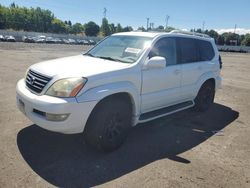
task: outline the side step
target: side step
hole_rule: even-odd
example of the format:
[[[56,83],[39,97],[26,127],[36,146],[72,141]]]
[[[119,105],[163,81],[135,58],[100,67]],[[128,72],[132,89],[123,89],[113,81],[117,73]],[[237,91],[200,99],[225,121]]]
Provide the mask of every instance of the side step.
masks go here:
[[[192,101],[188,101],[184,102],[170,106],[156,110],[144,113],[140,115],[139,120],[140,122],[144,122],[145,121],[154,119],[177,112],[191,107],[194,106],[194,102]]]

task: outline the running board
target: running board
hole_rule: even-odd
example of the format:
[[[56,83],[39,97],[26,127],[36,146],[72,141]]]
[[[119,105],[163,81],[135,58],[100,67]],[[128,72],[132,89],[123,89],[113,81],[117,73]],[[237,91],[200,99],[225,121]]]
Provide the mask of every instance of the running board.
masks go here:
[[[156,110],[148,112],[141,114],[139,118],[139,122],[143,122],[151,120],[168,115],[179,111],[184,110],[193,106],[194,106],[194,102],[192,101],[187,101],[185,102],[184,102],[170,106]]]

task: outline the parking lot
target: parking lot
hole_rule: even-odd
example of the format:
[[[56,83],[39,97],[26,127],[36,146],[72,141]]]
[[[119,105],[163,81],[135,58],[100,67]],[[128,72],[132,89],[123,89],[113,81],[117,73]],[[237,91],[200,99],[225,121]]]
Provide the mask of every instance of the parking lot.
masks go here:
[[[92,150],[83,142],[82,135],[65,135],[49,132],[34,125],[17,110],[15,102],[15,86],[17,81],[23,77],[27,68],[34,63],[50,59],[78,54],[87,50],[88,46],[56,44],[37,44],[0,42],[0,157],[0,187],[90,187],[94,186],[109,187],[250,187],[250,91],[250,54],[228,53],[222,53],[223,67],[223,87],[216,95],[215,104],[207,113],[198,113],[188,110],[135,127],[122,148],[112,153],[99,153]]]

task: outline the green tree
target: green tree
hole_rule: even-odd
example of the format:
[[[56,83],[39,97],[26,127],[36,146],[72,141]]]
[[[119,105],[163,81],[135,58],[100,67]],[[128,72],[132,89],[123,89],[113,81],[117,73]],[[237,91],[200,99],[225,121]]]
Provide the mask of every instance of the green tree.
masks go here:
[[[175,28],[170,26],[166,28],[165,31],[166,32],[170,32],[174,30],[175,30]]]
[[[72,26],[72,23],[69,19],[68,24],[70,26]]]
[[[51,28],[51,32],[58,33],[65,33],[66,31],[66,26],[64,22],[56,18],[54,19],[53,19]]]
[[[221,35],[224,39],[225,44],[228,45],[235,45],[237,43],[238,45],[238,41],[239,35],[234,33],[229,32],[225,32],[227,33],[224,33]]]
[[[209,36],[215,39],[217,39],[219,35],[215,30],[209,30],[207,33]]]
[[[87,23],[87,25],[86,23],[84,27],[85,29],[85,34],[88,36],[97,36],[98,32],[99,34],[100,28],[95,22],[91,21]]]
[[[109,26],[110,28],[110,32],[111,34],[116,33],[116,27],[112,22]]]
[[[71,33],[76,34],[83,32],[84,28],[82,24],[78,23],[75,23],[72,27]]]
[[[143,31],[143,32],[147,30],[142,26],[140,28],[139,26],[137,30],[142,31]]]
[[[123,31],[123,29],[120,23],[118,23],[116,29],[117,34],[118,33]]]
[[[195,30],[195,32],[199,33],[203,33],[202,30],[203,29],[198,28],[200,29]]]
[[[102,19],[101,32],[103,36],[109,36],[111,33],[108,21],[106,18],[104,18]]]
[[[216,41],[218,45],[224,45],[225,43],[224,39],[222,35],[220,35],[218,36]]]
[[[240,35],[238,40],[240,45],[241,43],[242,45],[243,40],[245,39],[245,35]]]
[[[246,46],[250,46],[250,34],[248,34],[250,33],[246,34],[242,42],[241,43],[241,44]]]
[[[164,26],[161,25],[157,27],[157,30],[164,30]]]
[[[5,29],[7,26],[7,15],[8,9],[5,7],[0,5],[0,29]]]
[[[127,26],[123,28],[123,32],[128,32],[133,31],[133,28],[131,26]]]

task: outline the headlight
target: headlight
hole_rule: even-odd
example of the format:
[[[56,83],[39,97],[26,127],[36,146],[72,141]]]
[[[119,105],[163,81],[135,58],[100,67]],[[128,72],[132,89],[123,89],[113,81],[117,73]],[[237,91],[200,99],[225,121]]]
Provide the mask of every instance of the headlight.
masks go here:
[[[83,87],[87,81],[87,79],[83,78],[66,78],[68,79],[64,79],[56,81],[51,87],[47,90],[46,95],[48,95],[56,97],[75,97],[78,93]]]

